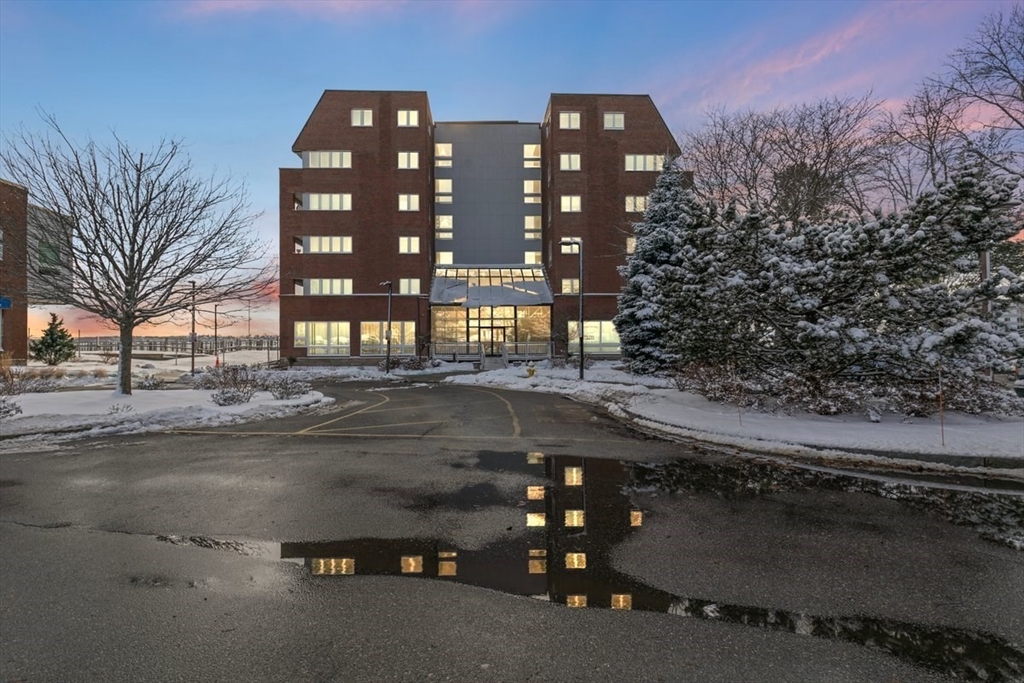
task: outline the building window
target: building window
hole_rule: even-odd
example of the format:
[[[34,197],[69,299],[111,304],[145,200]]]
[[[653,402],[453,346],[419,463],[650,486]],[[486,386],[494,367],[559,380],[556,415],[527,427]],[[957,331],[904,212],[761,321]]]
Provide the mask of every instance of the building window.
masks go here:
[[[664,163],[664,155],[633,155],[627,154],[625,157],[625,171],[661,171]]]
[[[351,168],[352,164],[352,156],[350,151],[310,151],[302,153],[303,165],[304,168]]]
[[[453,215],[435,215],[435,239],[453,239]]]
[[[581,115],[579,112],[567,112],[559,112],[559,129],[580,129]]]
[[[436,264],[443,265],[449,265],[453,264],[453,251],[438,251],[436,254]]]
[[[524,144],[523,148],[524,168],[541,168],[541,144]]]
[[[353,291],[352,279],[346,278],[312,278],[314,279],[296,280],[296,294],[317,295],[329,295],[333,296],[346,295],[351,295]]]
[[[400,109],[397,113],[397,125],[400,127],[418,127],[419,123],[418,110],[404,110]]]
[[[435,167],[452,167],[452,162],[453,150],[452,143],[435,143]]]
[[[604,112],[604,130],[624,130],[624,113],[620,112]]]
[[[524,203],[531,204],[541,204],[541,180],[523,180],[524,192]]]
[[[300,207],[304,210],[315,211],[350,211],[352,207],[352,195],[339,193],[303,193]]]
[[[307,354],[311,356],[350,356],[350,323],[342,321],[320,322],[298,322],[294,323],[294,348],[307,348]]]
[[[541,216],[524,216],[524,233],[527,240],[541,239]]]
[[[419,194],[399,194],[398,197],[399,211],[419,211]]]
[[[386,355],[388,336],[387,321],[363,321],[360,326],[360,354],[365,356]],[[391,353],[398,355],[414,355],[416,351],[416,332],[415,321],[392,321],[390,329]]]
[[[398,152],[398,169],[419,169],[419,156],[418,152]]]
[[[626,212],[631,212],[642,213],[646,210],[647,204],[647,196],[640,195],[638,196],[626,196],[625,201],[625,208]]]
[[[542,251],[525,251],[524,254],[524,263],[530,265],[537,265],[542,264]]]
[[[296,239],[296,253],[303,253],[303,251],[307,251],[312,254],[329,253],[352,253],[352,236],[311,236],[305,239],[299,238]],[[303,242],[307,244],[300,244]]]
[[[369,127],[373,125],[373,113],[371,109],[353,109],[351,113],[351,125],[354,127]]]
[[[631,255],[635,253],[636,245],[636,238],[631,236],[626,238],[626,253]]]
[[[420,251],[419,237],[415,236],[401,236],[399,239],[399,254],[418,254]]]
[[[416,295],[420,294],[420,278],[401,278],[399,281],[399,294]]]
[[[577,195],[563,195],[560,197],[561,211],[564,212],[581,212],[581,196]]]
[[[571,236],[569,237],[565,237],[560,240],[560,249],[562,254],[578,254],[580,245],[578,244],[568,244],[565,242],[570,241],[580,242],[582,241],[580,237]]]
[[[566,153],[559,155],[560,164],[559,165],[559,169],[563,171],[579,171],[581,168],[581,154],[574,154]]]
[[[561,282],[561,294],[579,294],[579,278],[563,278]]]
[[[452,203],[453,199],[452,195],[453,191],[453,183],[452,179],[447,179],[439,178],[435,180],[435,203]]]
[[[585,352],[596,354],[620,354],[620,342],[618,333],[611,320],[595,321],[584,320],[584,332]],[[579,353],[579,339],[576,331],[578,327],[578,321],[572,319],[568,324],[569,350],[575,353]]]

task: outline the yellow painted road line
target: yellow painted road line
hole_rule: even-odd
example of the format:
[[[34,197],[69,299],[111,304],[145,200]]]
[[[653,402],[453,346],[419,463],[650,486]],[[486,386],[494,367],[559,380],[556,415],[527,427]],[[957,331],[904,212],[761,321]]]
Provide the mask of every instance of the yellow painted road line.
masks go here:
[[[329,429],[319,429],[314,432],[305,432],[308,433],[337,433],[360,429],[375,429],[399,427],[429,424],[442,424],[446,421],[440,420],[436,421],[425,421],[401,423],[392,423],[375,426],[369,425],[364,425],[353,427]]]
[[[518,438],[521,434],[521,427],[517,416],[511,403],[503,397],[491,391],[482,389],[470,388],[474,391],[491,395],[502,401],[506,406],[512,419],[513,429],[512,438]]]
[[[307,433],[311,431],[333,423],[367,411],[389,402],[390,400],[387,396],[374,392],[368,392],[381,397],[383,400],[377,403],[338,417],[334,419],[294,432],[298,434]]]
[[[378,410],[369,410],[364,414],[373,414],[421,409],[427,409],[452,406],[465,405],[462,401],[457,403],[452,403],[432,404],[426,405],[420,404],[413,406],[398,407]],[[473,405],[480,405],[479,401]]]

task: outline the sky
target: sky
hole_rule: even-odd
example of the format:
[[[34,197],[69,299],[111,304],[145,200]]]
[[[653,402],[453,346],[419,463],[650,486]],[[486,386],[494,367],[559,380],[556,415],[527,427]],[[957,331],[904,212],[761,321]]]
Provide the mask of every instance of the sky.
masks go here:
[[[674,134],[699,126],[708,108],[767,108],[836,95],[873,95],[895,108],[972,33],[987,13],[1009,10],[1013,2],[993,0],[924,1],[682,2],[573,2],[519,2],[512,0],[238,0],[92,1],[0,0],[0,138],[22,127],[41,131],[40,111],[51,113],[72,139],[107,141],[114,132],[136,148],[146,149],[163,137],[184,139],[198,174],[222,176],[229,174],[246,182],[252,207],[261,214],[253,228],[277,253],[278,169],[300,165],[290,148],[324,89],[426,90],[434,120],[514,120],[539,123],[551,92],[650,94]],[[252,333],[278,333],[276,304],[252,313]],[[86,335],[112,333],[96,323],[66,311],[68,328]],[[37,335],[48,315],[35,310],[28,325]],[[183,334],[181,327],[167,327],[139,334]],[[239,334],[245,334],[247,315],[237,315]]]

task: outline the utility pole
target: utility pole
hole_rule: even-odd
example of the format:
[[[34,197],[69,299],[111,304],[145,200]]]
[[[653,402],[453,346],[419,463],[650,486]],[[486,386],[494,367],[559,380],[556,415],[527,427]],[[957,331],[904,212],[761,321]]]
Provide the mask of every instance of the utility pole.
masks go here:
[[[214,304],[214,317],[215,321],[214,334],[215,367],[220,367],[218,336],[218,310],[219,304]]]
[[[389,374],[390,368],[391,342],[392,299],[393,289],[392,281],[388,280],[380,283],[381,286],[387,286],[388,290],[387,309],[387,320],[385,333],[386,345],[386,352],[385,373]]]
[[[194,378],[195,372],[195,358],[196,336],[196,298],[195,281],[189,281],[191,285],[192,293],[191,320],[191,374]]]

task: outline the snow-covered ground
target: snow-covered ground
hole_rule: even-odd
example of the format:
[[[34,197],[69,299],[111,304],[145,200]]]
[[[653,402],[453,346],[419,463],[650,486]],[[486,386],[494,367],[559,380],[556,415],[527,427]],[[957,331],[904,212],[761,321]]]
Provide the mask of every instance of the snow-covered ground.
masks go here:
[[[903,420],[891,414],[874,424],[864,415],[825,416],[769,414],[739,411],[736,406],[710,402],[697,395],[679,392],[665,379],[634,376],[617,369],[614,363],[604,361],[587,370],[581,383],[574,368],[551,368],[541,362],[531,378],[525,366],[474,373],[470,364],[445,364],[429,373],[463,371],[447,378],[447,382],[562,394],[607,407],[613,412],[650,429],[763,452],[817,457],[868,452],[908,456],[966,456],[983,465],[983,458],[1019,459],[1024,468],[1024,418],[946,414],[944,426],[938,418]],[[328,400],[316,391],[298,400],[275,401],[268,393],[259,393],[249,404],[221,407],[209,401],[210,391],[175,389],[133,392],[132,396],[117,395],[114,390],[114,367],[95,360],[62,365],[69,374],[59,383],[77,390],[14,396],[23,413],[0,421],[0,436],[37,435],[0,441],[1,448],[49,445],[62,438],[51,433],[77,430],[79,434],[128,433],[259,420],[303,410]],[[287,371],[307,381],[327,377],[349,381],[396,381],[426,373],[395,371],[389,377],[374,367],[322,367]],[[155,375],[170,380],[190,370],[190,358],[159,361],[135,360],[133,375]],[[232,363],[266,361],[259,352],[237,352],[226,359]],[[199,358],[197,369],[209,364],[210,358]],[[91,376],[106,369],[110,375],[104,379]]]

